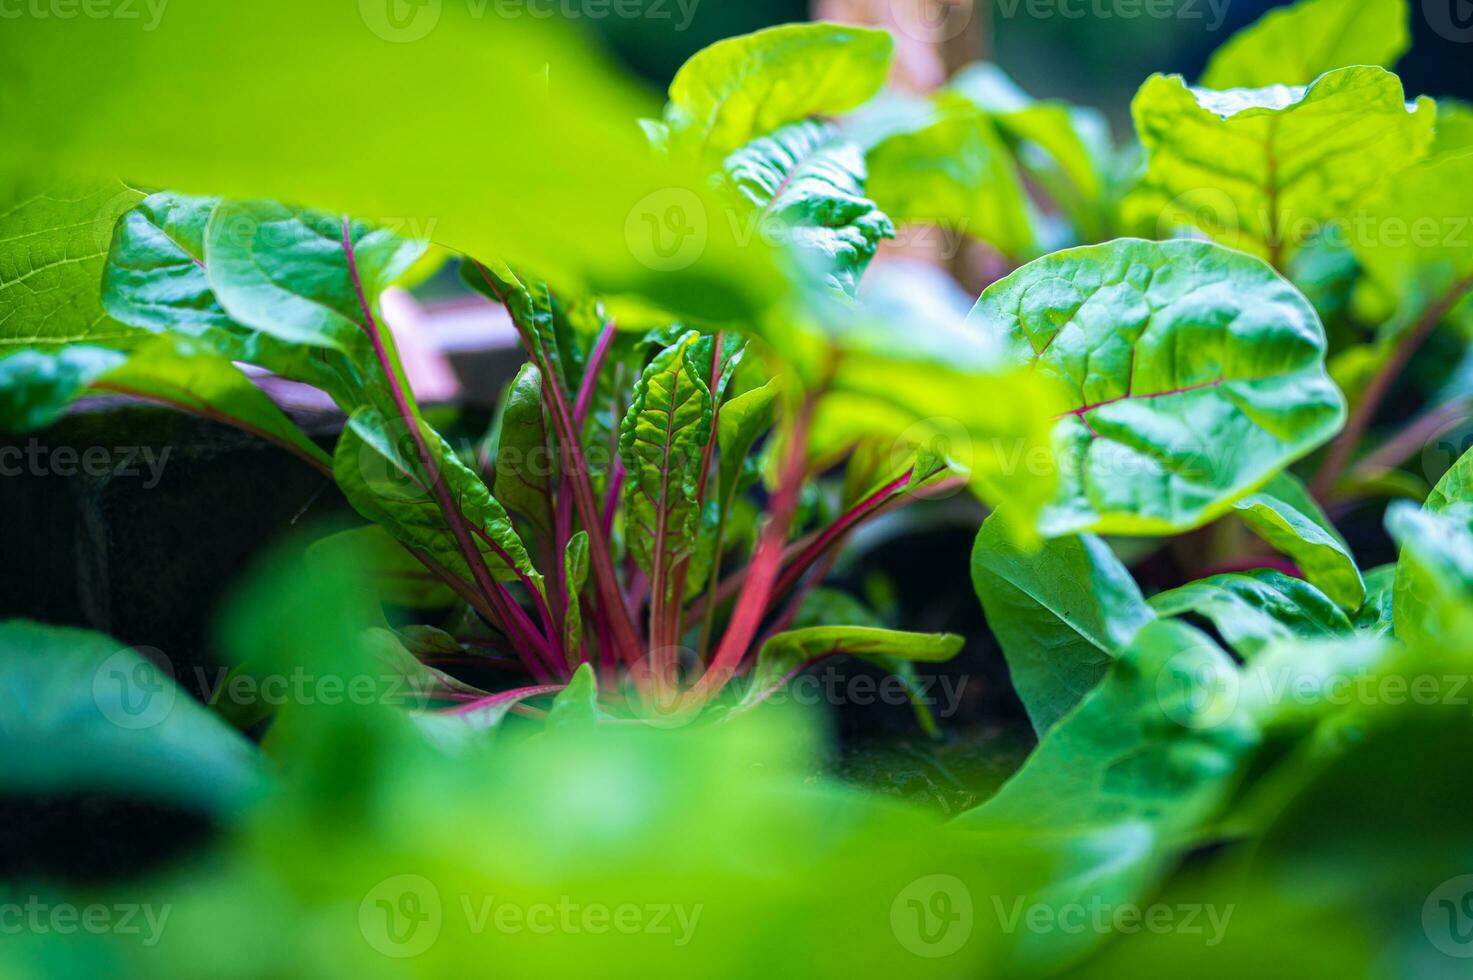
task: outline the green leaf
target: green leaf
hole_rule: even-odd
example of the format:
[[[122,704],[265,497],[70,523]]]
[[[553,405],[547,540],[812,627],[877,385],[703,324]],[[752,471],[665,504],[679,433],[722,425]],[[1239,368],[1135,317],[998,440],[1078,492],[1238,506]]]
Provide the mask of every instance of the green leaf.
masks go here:
[[[597,686],[593,668],[590,664],[584,663],[575,670],[566,687],[555,697],[548,714],[546,724],[549,731],[591,729],[597,724],[599,713],[597,701]]]
[[[1257,569],[1249,572],[1215,575],[1151,597],[1150,606],[1164,618],[1194,613],[1210,621],[1233,650],[1248,660],[1254,658],[1272,643],[1295,638],[1309,639],[1348,636],[1352,630],[1351,623],[1339,607],[1311,584],[1273,569]]]
[[[1411,45],[1408,0],[1301,0],[1289,6],[1276,8],[1228,40],[1210,59],[1200,84],[1211,89],[1251,88],[1275,85],[1308,85],[1324,72],[1359,64],[1392,68]]]
[[[1435,303],[1452,304],[1473,289],[1473,249],[1469,249],[1468,216],[1473,214],[1473,148],[1444,153],[1403,173],[1370,200],[1347,225],[1346,236],[1369,281],[1395,301],[1400,315],[1392,328],[1404,327]]]
[[[1061,383],[1069,401],[1053,435],[1061,469],[1059,494],[1041,517],[1040,530],[1051,537],[1084,530],[1108,534],[1166,534],[1208,523],[1337,432],[1344,419],[1343,397],[1324,370],[1325,334],[1316,314],[1302,296],[1262,261],[1206,242],[1151,242],[1127,240],[1061,252],[1033,262],[985,290],[968,319],[1019,363]]]
[[[381,601],[416,609],[439,609],[451,605],[455,598],[454,593],[381,526],[367,525],[327,536],[313,543],[307,550],[308,563],[335,563],[359,569],[367,576]]]
[[[679,69],[669,88],[669,103],[665,116],[672,144],[705,155],[720,156],[790,123],[848,112],[872,98],[886,82],[894,44],[888,32],[828,23],[783,25],[719,41],[697,53]]]
[[[1395,634],[1402,642],[1436,649],[1451,638],[1461,638],[1464,628],[1473,625],[1473,530],[1473,453],[1466,453],[1441,478],[1420,510],[1407,502],[1394,503],[1385,516],[1388,531],[1401,548],[1394,585],[1393,616]]]
[[[0,431],[15,433],[25,432],[48,425],[79,395],[92,380],[126,360],[126,354],[112,349],[78,344],[50,350],[19,349],[0,356]]]
[[[894,225],[872,200],[864,196],[865,162],[859,146],[841,139],[835,127],[825,122],[807,121],[791,124],[733,150],[721,164],[734,190],[754,209],[742,222],[745,234],[789,243],[801,268],[852,295],[864,270],[876,252],[881,239],[894,237]]]
[[[297,427],[274,403],[234,365],[185,339],[164,335],[126,354],[82,344],[48,351],[23,351],[0,359],[0,426],[16,432],[50,423],[71,400],[87,392],[128,395],[160,403],[243,430],[285,448],[307,462],[326,471],[330,458]]]
[[[1277,550],[1293,559],[1310,581],[1345,610],[1359,609],[1365,598],[1365,583],[1346,542],[1298,480],[1288,473],[1282,473],[1259,492],[1235,504],[1238,515],[1251,530]]]
[[[580,597],[586,584],[589,572],[589,539],[586,531],[580,530],[569,539],[565,551],[563,569],[565,594],[567,598],[567,607],[564,622],[564,649],[572,656],[576,656],[583,644],[583,630]]]
[[[0,65],[0,117],[6,120],[8,151],[0,165],[8,181],[20,173],[68,173],[127,178],[146,186],[239,199],[266,198],[355,216],[472,256],[512,258],[556,282],[601,293],[638,293],[682,312],[718,319],[749,316],[771,303],[783,287],[763,241],[738,242],[700,167],[652,154],[634,121],[654,109],[648,94],[564,24],[542,17],[490,17],[463,4],[424,5],[406,25],[382,8],[262,0],[248,4],[192,3],[170,10],[153,31],[117,28],[116,18],[24,17],[11,24],[12,49]],[[413,139],[366,137],[364,117],[343,107],[364,104],[364,79],[412,79],[414,84],[377,86],[371,98],[374,120],[413,121]],[[662,255],[649,227],[683,214],[693,232],[677,242],[673,265]]]
[[[294,208],[268,201],[225,202],[216,208],[207,227],[204,243],[207,277],[220,303],[235,321],[288,342],[326,348],[352,355],[363,351],[366,314],[345,253],[343,216]],[[421,256],[427,243],[403,239],[391,232],[356,220],[348,228],[363,296],[374,310],[380,294]]]
[[[1365,574],[1366,597],[1362,606],[1352,618],[1356,629],[1376,636],[1389,635],[1393,628],[1393,599],[1397,568],[1395,562],[1371,570]]]
[[[101,307],[98,287],[114,221],[143,196],[115,181],[49,181],[11,174],[0,189],[0,352],[22,347],[39,348],[78,342],[108,347],[128,347],[148,335],[110,319]]]
[[[495,459],[494,495],[503,505],[522,517],[544,538],[551,539],[553,526],[552,510],[558,467],[554,438],[544,411],[541,374],[535,365],[528,363],[520,369],[512,385],[500,419],[500,430]]]
[[[621,430],[619,449],[629,475],[624,492],[626,536],[631,555],[646,573],[670,572],[680,560],[692,553],[698,516],[696,493],[701,458],[711,427],[711,397],[706,383],[684,355],[700,336],[692,331],[658,354],[642,374]]]
[[[929,102],[916,101],[904,107],[906,127],[867,149],[865,161],[870,174],[866,189],[881,210],[897,224],[930,223],[986,241],[1005,255],[1017,259],[1028,259],[1038,252],[1034,220],[1028,198],[1008,150],[989,116],[955,93],[942,93]]]
[[[752,389],[732,398],[722,407],[717,419],[717,426],[719,498],[723,512],[728,511],[742,487],[744,467],[756,442],[772,427],[779,384],[776,378],[761,387]]]
[[[1061,205],[1085,240],[1094,240],[1103,235],[1108,220],[1104,207],[1112,179],[1114,152],[1107,122],[1099,111],[1070,105],[1058,100],[1033,100],[995,64],[977,63],[959,70],[947,87],[985,111],[1013,144],[1019,164]]]
[[[961,651],[964,642],[961,637],[949,634],[921,634],[858,626],[820,626],[778,633],[765,642],[759,652],[749,685],[740,703],[741,709],[750,709],[778,692],[794,675],[813,662],[830,656],[847,655],[867,658],[881,656],[916,662],[934,663],[947,661]]]
[[[987,623],[1004,650],[1012,682],[1040,737],[1095,687],[1118,652],[1155,616],[1130,574],[1104,542],[1088,534],[1045,541],[1040,549],[1027,551],[1016,546],[994,516],[983,523],[971,556],[972,581],[987,617]]]
[[[163,801],[220,815],[244,807],[265,788],[265,774],[254,747],[176,685],[169,662],[160,656],[158,662],[100,633],[12,619],[0,625],[0,789],[7,795],[68,795],[100,792],[153,801]]]
[[[1162,235],[1176,228],[1195,228],[1222,243],[1273,262],[1281,268],[1305,240],[1325,222],[1348,213],[1368,191],[1424,157],[1431,141],[1436,106],[1426,96],[1408,108],[1399,78],[1377,67],[1350,67],[1324,74],[1307,88],[1276,87],[1219,91],[1188,87],[1180,76],[1152,75],[1132,102],[1135,125],[1148,157],[1144,182],[1128,203],[1130,212],[1144,223],[1154,222]]]
[[[353,413],[339,440],[333,459],[333,471],[339,487],[352,506],[364,517],[385,528],[402,545],[453,572],[470,588],[475,588],[473,574],[435,498],[412,437],[400,420],[387,418],[375,408],[366,407]],[[519,572],[540,587],[541,582],[507,513],[477,475],[468,468],[433,429],[421,422],[421,430],[437,472],[475,537],[476,546],[492,575],[504,581],[519,580]]]

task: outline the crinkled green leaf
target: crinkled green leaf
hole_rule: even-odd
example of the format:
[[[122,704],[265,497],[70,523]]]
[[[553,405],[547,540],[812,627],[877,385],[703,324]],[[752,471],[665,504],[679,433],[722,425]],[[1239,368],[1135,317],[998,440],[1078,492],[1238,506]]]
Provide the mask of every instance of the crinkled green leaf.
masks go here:
[[[1194,228],[1227,245],[1283,265],[1321,224],[1350,212],[1368,191],[1424,157],[1431,141],[1436,106],[1426,96],[1409,108],[1399,78],[1377,67],[1349,67],[1326,73],[1306,88],[1275,87],[1221,91],[1189,87],[1180,76],[1151,76],[1132,102],[1135,125],[1148,157],[1144,182],[1128,203],[1134,216],[1166,235],[1176,228]]]
[[[1359,64],[1392,68],[1410,46],[1410,10],[1407,0],[1301,0],[1291,5],[1272,9],[1255,23],[1235,34],[1213,54],[1202,77],[1201,86],[1214,89],[1251,88],[1275,85],[1308,85],[1324,72]]]
[[[1239,501],[1235,506],[1238,515],[1250,529],[1277,550],[1293,559],[1309,580],[1345,610],[1358,610],[1365,598],[1365,583],[1346,542],[1298,480],[1286,472],[1279,475],[1261,491]]]
[[[143,196],[115,181],[42,180],[31,176],[8,175],[0,192],[0,351],[80,342],[105,347],[127,347],[147,338],[147,334],[110,319],[104,311],[99,296],[99,285],[114,221]]]
[[[831,656],[844,655],[866,657],[881,656],[919,662],[945,662],[959,653],[964,643],[962,637],[949,634],[910,633],[870,627],[829,625],[812,627],[779,633],[765,642],[760,650],[741,704],[745,708],[753,707],[775,694],[795,675],[812,662]]]
[[[496,16],[481,5],[435,3],[406,8],[261,0],[247,3],[177,3],[150,30],[109,17],[30,17],[13,20],[0,70],[0,118],[6,119],[7,153],[0,163],[9,181],[19,173],[69,173],[126,178],[148,186],[236,199],[267,198],[363,218],[480,258],[509,256],[555,281],[604,293],[638,293],[685,313],[719,319],[748,316],[770,304],[783,286],[762,240],[738,242],[700,168],[651,153],[634,120],[655,108],[648,94],[557,18]],[[673,266],[650,233],[677,211],[690,219],[693,234],[676,242]],[[412,120],[412,138],[376,138],[373,123]],[[881,78],[890,40],[880,33],[855,47],[874,50]],[[365,79],[373,79],[372,120],[345,107],[363,106]],[[840,90],[859,84],[846,72],[831,76]],[[831,96],[813,106],[819,112],[842,108]],[[813,92],[812,78],[803,80],[799,92]]]
[[[1036,550],[1019,549],[994,517],[984,522],[971,555],[972,582],[986,614],[988,625],[1004,650],[1013,684],[1038,734],[1043,735],[1097,685],[1116,655],[1143,626],[1155,618],[1130,573],[1102,540],[1086,535],[1047,540]]]
[[[894,42],[887,32],[839,24],[817,23],[783,25],[719,41],[697,53],[679,69],[669,88],[669,103],[665,116],[673,146],[691,148],[700,154],[722,155],[786,125],[819,116],[835,116],[854,109],[875,95],[887,79]]]
[[[685,356],[686,352],[700,337],[694,330],[656,356],[640,378],[620,434],[620,451],[628,474],[624,492],[627,545],[643,570],[668,572],[691,552],[699,516],[696,495],[702,451],[710,435],[711,403],[707,384]]]
[[[1309,583],[1272,569],[1258,569],[1247,572],[1215,575],[1151,597],[1150,604],[1157,614],[1166,617],[1194,614],[1209,620],[1232,649],[1245,658],[1254,658],[1271,643],[1296,638],[1308,639],[1347,636],[1353,628],[1345,613],[1323,593]]]
[[[545,412],[540,371],[535,365],[528,363],[521,368],[514,380],[500,418],[500,429],[495,458],[494,495],[503,505],[522,517],[545,538],[551,538],[553,525],[553,503],[557,481],[558,462],[554,440]]]
[[[1325,334],[1316,314],[1303,297],[1261,260],[1208,243],[1123,241],[1064,251],[1033,262],[985,290],[968,319],[1018,362],[1061,383],[1069,402],[1053,436],[1061,470],[1059,494],[1042,515],[1040,529],[1049,536],[1082,531],[1131,534],[1167,534],[1206,524],[1333,435],[1344,421],[1343,397],[1324,370]]]
[[[790,243],[801,268],[851,295],[882,239],[894,236],[892,221],[865,194],[866,167],[860,147],[841,138],[831,123],[803,120],[757,138],[730,153],[721,164],[733,188],[753,208],[749,214],[735,217],[748,235]]]
[[[1374,635],[1389,635],[1393,628],[1393,599],[1397,568],[1394,562],[1371,570],[1365,574],[1366,596],[1364,603],[1351,619],[1358,630],[1368,632]]]
[[[1031,206],[1009,151],[988,115],[955,93],[943,93],[926,102],[916,100],[900,108],[906,118],[905,126],[867,149],[865,160],[869,173],[866,190],[886,216],[899,225],[929,223],[988,242],[1005,255],[1023,260],[1038,252]]]
[[[465,583],[474,588],[474,576],[437,502],[412,436],[401,420],[386,417],[375,408],[365,407],[352,414],[334,452],[333,472],[340,489],[359,514],[381,526],[406,547],[456,574]],[[542,579],[531,564],[509,516],[479,477],[469,469],[433,429],[421,422],[421,431],[440,479],[463,514],[487,567],[497,579],[518,580],[518,571],[539,586]]]
[[[177,685],[167,659],[160,662],[97,632],[14,620],[0,624],[0,793],[58,795],[105,793],[145,800],[162,801],[221,815],[247,805],[265,785],[265,773],[254,747]]]

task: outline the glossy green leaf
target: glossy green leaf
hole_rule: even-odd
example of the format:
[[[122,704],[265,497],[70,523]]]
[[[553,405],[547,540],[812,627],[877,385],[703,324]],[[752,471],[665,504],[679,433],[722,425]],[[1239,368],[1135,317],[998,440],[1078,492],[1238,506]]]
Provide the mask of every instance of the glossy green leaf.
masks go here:
[[[253,746],[177,686],[169,662],[154,650],[151,658],[98,632],[13,620],[0,624],[0,789],[9,794],[69,795],[100,793],[178,804],[192,810],[221,814],[246,806],[266,787],[266,774]]]
[[[882,239],[894,236],[893,222],[864,194],[866,167],[860,147],[841,138],[833,125],[815,120],[794,123],[733,150],[721,164],[734,190],[753,209],[746,215],[733,217],[749,235],[790,243],[800,268],[851,294]]]
[[[15,433],[26,432],[50,424],[95,378],[126,361],[127,354],[113,349],[80,344],[75,344],[51,350],[11,349],[0,358],[0,431]]]
[[[1261,491],[1239,501],[1235,506],[1238,515],[1250,529],[1277,550],[1293,559],[1310,581],[1345,610],[1358,610],[1365,598],[1365,583],[1346,542],[1298,480],[1288,473],[1281,473]]]
[[[788,631],[773,636],[763,644],[752,672],[749,686],[741,701],[741,708],[751,708],[774,695],[805,667],[817,660],[840,655],[867,657],[881,656],[917,662],[945,662],[959,653],[964,643],[962,638],[954,635],[910,633],[869,627],[828,625]]]
[[[1194,228],[1227,245],[1269,260],[1281,268],[1304,241],[1326,221],[1347,214],[1370,190],[1424,157],[1431,141],[1436,106],[1426,96],[1409,108],[1399,78],[1378,67],[1349,67],[1326,73],[1306,88],[1275,87],[1221,91],[1188,87],[1180,76],[1151,76],[1132,102],[1135,125],[1148,157],[1144,183],[1129,203],[1132,213],[1164,235],[1178,228]]]
[[[1315,312],[1297,291],[1257,259],[1209,243],[1124,241],[1064,251],[1033,262],[985,290],[968,319],[1019,363],[1060,382],[1069,402],[1053,436],[1061,473],[1059,494],[1042,515],[1040,528],[1047,536],[1079,532],[1161,535],[1203,525],[1333,435],[1345,417],[1342,396],[1324,370],[1325,335]]]
[[[1376,635],[1389,635],[1393,628],[1393,600],[1397,566],[1393,563],[1370,570],[1365,574],[1366,596],[1364,603],[1352,618],[1356,629]]]
[[[771,303],[782,287],[763,241],[738,242],[700,168],[652,154],[634,121],[655,109],[649,96],[557,18],[493,16],[464,4],[426,4],[402,19],[393,7],[303,4],[288,0],[248,3],[182,3],[146,31],[109,17],[23,17],[12,22],[7,56],[0,65],[0,115],[7,127],[6,180],[20,173],[69,173],[126,178],[146,186],[239,199],[267,198],[361,218],[481,258],[511,257],[557,282],[601,292],[641,294],[683,312],[719,318],[747,316]],[[379,139],[366,132],[363,115],[343,108],[363,104],[365,79],[380,79],[371,99],[373,119],[413,127],[412,139]],[[691,234],[659,235],[672,217]],[[883,33],[871,45],[889,47]]]
[[[1151,597],[1150,606],[1163,618],[1192,614],[1209,620],[1232,649],[1247,659],[1255,657],[1273,642],[1297,638],[1310,639],[1350,635],[1352,627],[1345,613],[1323,593],[1309,583],[1272,569],[1258,569],[1247,572],[1215,575]]]
[[[1250,26],[1238,32],[1212,55],[1200,85],[1214,89],[1253,88],[1274,85],[1308,85],[1324,72],[1360,64],[1392,68],[1411,45],[1409,0],[1301,0],[1291,5],[1274,9]]]
[[[1421,510],[1407,502],[1394,503],[1385,516],[1388,531],[1401,548],[1394,585],[1393,618],[1396,637],[1407,644],[1422,644],[1433,650],[1448,643],[1462,643],[1463,628],[1473,625],[1473,554],[1473,453],[1464,454],[1437,483]]]
[[[888,32],[838,24],[816,23],[783,25],[719,41],[697,53],[681,67],[671,83],[666,118],[674,147],[689,147],[697,153],[720,156],[788,124],[819,116],[835,116],[856,108],[879,92],[887,77],[894,44]]]
[[[705,382],[686,357],[686,352],[700,337],[692,331],[656,356],[641,376],[620,434],[620,452],[628,473],[624,497],[629,552],[646,572],[670,572],[677,562],[691,554],[699,516],[696,495],[702,452],[709,437],[711,421],[710,393]]]
[[[722,509],[728,511],[741,487],[744,466],[758,440],[764,436],[773,425],[779,384],[775,379],[762,386],[733,397],[723,406],[717,419],[718,461],[718,476]]]
[[[593,668],[590,664],[584,663],[575,670],[567,685],[554,699],[548,713],[547,726],[549,731],[578,730],[591,728],[597,724],[599,713],[597,698],[597,685]]]
[[[143,196],[115,181],[40,180],[30,176],[9,175],[0,191],[0,352],[81,342],[104,347],[128,347],[148,335],[111,319],[104,311],[99,298],[99,285],[114,221]]]
[[[1027,259],[1038,252],[1030,203],[1008,149],[988,115],[955,93],[942,93],[929,102],[916,101],[901,108],[907,120],[904,128],[868,148],[865,160],[870,175],[865,189],[883,212],[899,225],[927,223],[986,241],[1010,258]]]
[[[971,555],[972,582],[986,613],[988,625],[1004,650],[1013,684],[1037,732],[1042,735],[1094,688],[1117,654],[1143,626],[1155,618],[1129,572],[1103,541],[1090,535],[1047,540],[1038,550],[1020,550],[994,517],[984,522]]]
[[[474,577],[440,507],[418,455],[414,439],[401,420],[387,418],[375,408],[366,407],[355,412],[340,437],[332,460],[335,479],[351,505],[364,517],[387,530],[399,543],[457,575],[465,583],[474,588]],[[459,458],[431,427],[420,424],[438,476],[463,515],[487,568],[496,578],[511,581],[524,575],[535,584],[541,582],[506,511],[484,484]]]
[[[522,517],[545,538],[551,538],[553,526],[553,503],[557,481],[558,461],[554,438],[544,411],[541,372],[532,364],[523,364],[514,381],[500,417],[500,429],[495,458],[494,495],[504,506]]]

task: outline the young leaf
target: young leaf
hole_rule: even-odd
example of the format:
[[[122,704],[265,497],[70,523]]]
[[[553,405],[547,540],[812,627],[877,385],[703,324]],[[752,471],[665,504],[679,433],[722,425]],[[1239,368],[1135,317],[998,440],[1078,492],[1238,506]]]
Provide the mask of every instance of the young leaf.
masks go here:
[[[741,489],[744,467],[756,442],[772,427],[779,382],[775,379],[760,387],[750,390],[734,397],[723,406],[717,420],[719,498],[723,512],[728,511]]]
[[[1369,633],[1376,636],[1390,635],[1393,628],[1393,599],[1397,568],[1395,562],[1371,570],[1365,574],[1366,597],[1362,606],[1351,619],[1357,631]]]
[[[555,697],[548,714],[547,727],[548,731],[578,730],[595,727],[598,720],[597,686],[593,667],[586,663],[579,666],[564,689]]]
[[[882,656],[917,662],[944,662],[959,653],[964,643],[961,637],[948,634],[920,634],[857,626],[821,626],[779,633],[763,644],[752,672],[750,684],[740,703],[741,708],[750,709],[775,694],[799,672],[813,662],[831,656],[845,655],[865,657]]]
[[[0,688],[5,703],[4,722],[0,727],[0,791],[7,795],[109,793],[146,800],[165,801],[221,816],[250,802],[267,784],[256,748],[177,686],[167,663],[158,664],[101,633],[15,620],[0,624]]]
[[[77,342],[106,347],[126,347],[148,338],[146,333],[110,319],[102,309],[97,290],[114,221],[143,196],[115,181],[80,182],[46,181],[14,175],[4,181],[0,196],[0,353],[23,347],[40,348]]]
[[[1136,128],[1147,155],[1147,172],[1131,203],[1131,210],[1165,234],[1175,227],[1195,227],[1220,242],[1262,258],[1281,268],[1309,235],[1327,221],[1345,214],[1366,192],[1424,157],[1432,138],[1435,106],[1426,96],[1409,108],[1399,78],[1378,67],[1349,67],[1326,73],[1306,88],[1274,87],[1220,91],[1188,87],[1180,76],[1151,76],[1132,102]]]
[[[865,164],[859,147],[840,138],[832,125],[814,120],[790,124],[766,136],[759,137],[729,153],[722,165],[737,193],[755,209],[749,220],[755,223],[750,232],[790,242],[801,265],[836,288],[852,294],[881,239],[893,237],[895,228],[888,217],[864,194]]]
[[[665,115],[673,147],[687,147],[702,155],[720,156],[790,123],[848,112],[872,98],[886,81],[894,44],[888,32],[837,24],[817,23],[783,25],[719,41],[697,53],[679,69],[669,88],[669,103]]]
[[[624,496],[628,546],[638,565],[653,576],[655,585],[670,587],[668,576],[680,559],[689,555],[697,518],[696,486],[702,451],[709,437],[711,421],[710,391],[684,354],[700,337],[693,330],[656,356],[638,382],[632,404],[621,428],[620,452],[628,473]]]
[[[1345,610],[1359,609],[1365,598],[1365,583],[1346,542],[1298,480],[1286,472],[1279,475],[1261,491],[1234,504],[1238,515],[1253,532],[1282,553],[1292,558],[1310,581]]]
[[[1168,534],[1207,523],[1333,435],[1344,421],[1344,399],[1323,368],[1326,342],[1318,317],[1302,296],[1262,261],[1206,242],[1148,242],[1129,239],[1056,253],[1030,264],[985,290],[968,319],[1004,347],[1010,358],[1062,383],[1070,403],[1053,436],[1062,471],[1060,493],[1042,515],[1040,529],[1046,536],[1086,531],[1125,534]]]
[[[1249,572],[1215,575],[1151,597],[1150,606],[1164,618],[1194,613],[1212,622],[1226,643],[1246,660],[1254,658],[1273,642],[1295,638],[1309,639],[1348,636],[1353,629],[1343,610],[1311,584],[1273,569],[1257,569]]]
[[[1272,9],[1258,21],[1235,34],[1210,59],[1200,84],[1210,89],[1254,88],[1275,85],[1308,85],[1323,73],[1348,66],[1371,65],[1392,68],[1410,46],[1410,11],[1407,0],[1301,0],[1289,6]]]
[[[550,539],[553,532],[553,503],[557,481],[558,461],[552,432],[545,415],[541,374],[535,365],[528,363],[517,374],[502,412],[495,461],[494,495],[503,505],[524,518],[542,537]]]
[[[994,516],[983,524],[972,553],[971,565],[973,585],[986,613],[988,625],[1003,648],[1014,687],[1026,709],[1040,737],[1094,688],[1117,654],[1154,615],[1127,569],[1104,542],[1090,535],[1048,540],[1035,552],[1019,549]]]
[[[384,527],[397,541],[417,554],[425,555],[473,588],[476,580],[436,500],[412,438],[399,420],[388,418],[376,409],[367,406],[352,415],[339,440],[333,459],[334,477],[349,502],[362,516]],[[538,588],[542,582],[505,510],[482,482],[430,427],[421,423],[421,431],[440,479],[473,532],[476,545],[492,575],[504,581],[515,581],[524,576]]]
[[[1038,253],[1037,238],[1030,203],[1008,149],[986,114],[956,93],[942,93],[932,100],[905,106],[906,126],[867,149],[865,161],[870,175],[865,189],[883,212],[897,224],[938,223],[989,243],[1005,255],[1022,261]]]
[[[586,584],[589,572],[589,539],[586,531],[580,530],[569,539],[565,552],[563,568],[565,594],[567,598],[567,607],[564,620],[564,648],[570,656],[576,657],[582,646],[583,638],[582,613],[580,597]]]

